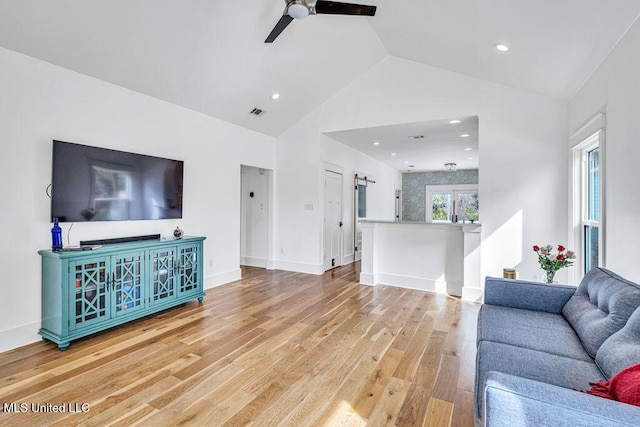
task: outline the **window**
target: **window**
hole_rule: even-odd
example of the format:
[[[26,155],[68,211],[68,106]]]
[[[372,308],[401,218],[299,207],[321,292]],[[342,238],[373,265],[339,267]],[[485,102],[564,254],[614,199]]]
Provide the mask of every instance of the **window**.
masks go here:
[[[454,214],[457,215],[458,222],[467,221],[478,221],[479,217],[479,203],[477,186],[457,185],[432,185],[427,187],[427,199],[426,222],[451,222]]]
[[[582,189],[582,242],[583,258],[582,273],[585,274],[593,268],[599,266],[600,216],[600,173],[599,150],[598,139],[594,138],[588,145],[581,150],[582,154],[582,181],[581,185]]]
[[[593,268],[599,266],[605,266],[604,247],[604,219],[605,215],[604,190],[604,144],[605,140],[604,115],[600,114],[588,123],[571,138],[574,144],[572,150],[573,163],[572,188],[572,232],[569,237],[569,245],[576,249],[576,262],[573,271],[575,284],[579,282],[583,276]]]

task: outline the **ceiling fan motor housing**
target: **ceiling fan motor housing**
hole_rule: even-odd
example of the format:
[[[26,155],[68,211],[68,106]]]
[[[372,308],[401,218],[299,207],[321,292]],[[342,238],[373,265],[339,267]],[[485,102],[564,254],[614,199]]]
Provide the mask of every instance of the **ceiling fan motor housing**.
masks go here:
[[[289,4],[287,10],[288,15],[295,19],[303,19],[309,16],[310,12],[309,7],[302,1],[294,1]]]
[[[286,6],[283,14],[265,41],[265,43],[272,43],[289,24],[295,19],[303,19],[310,15],[322,14],[347,15],[375,16],[376,10],[376,6],[348,3],[341,2],[330,0],[285,0]]]

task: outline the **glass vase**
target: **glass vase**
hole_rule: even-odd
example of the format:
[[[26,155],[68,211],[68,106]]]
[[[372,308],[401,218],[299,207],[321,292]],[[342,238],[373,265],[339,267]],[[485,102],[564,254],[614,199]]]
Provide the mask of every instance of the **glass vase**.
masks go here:
[[[545,271],[545,283],[552,284],[550,283],[554,283],[554,282],[556,271],[552,270],[547,270],[549,271]]]

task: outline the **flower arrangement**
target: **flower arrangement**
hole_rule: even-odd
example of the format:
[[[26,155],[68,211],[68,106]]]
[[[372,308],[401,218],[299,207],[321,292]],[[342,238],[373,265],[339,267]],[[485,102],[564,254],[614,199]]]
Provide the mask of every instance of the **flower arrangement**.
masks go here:
[[[540,266],[540,268],[546,272],[545,283],[553,283],[554,278],[557,271],[564,267],[572,266],[575,255],[574,251],[567,250],[564,246],[560,245],[557,246],[557,253],[553,254],[553,246],[549,245],[543,246],[534,245],[533,250],[537,253]]]

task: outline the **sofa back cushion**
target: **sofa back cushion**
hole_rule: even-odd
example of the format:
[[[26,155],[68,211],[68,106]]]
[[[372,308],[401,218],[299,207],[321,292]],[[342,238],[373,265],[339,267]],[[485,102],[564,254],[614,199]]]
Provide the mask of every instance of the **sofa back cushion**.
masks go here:
[[[595,358],[597,352],[604,341],[624,327],[631,314],[640,306],[640,287],[636,284],[626,280],[608,270],[600,268],[593,268],[584,278],[578,287],[575,293],[563,307],[562,314],[576,332],[589,355]]]
[[[606,377],[610,378],[622,370],[632,365],[640,363],[640,309],[636,309],[624,327],[606,340],[601,346],[596,355],[595,361],[597,365]]]

